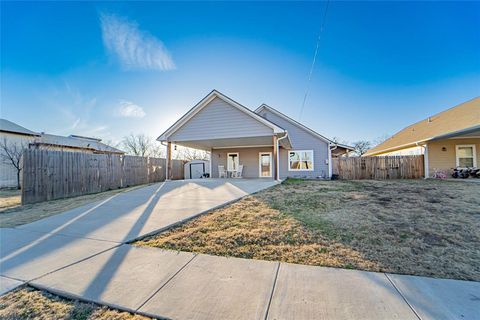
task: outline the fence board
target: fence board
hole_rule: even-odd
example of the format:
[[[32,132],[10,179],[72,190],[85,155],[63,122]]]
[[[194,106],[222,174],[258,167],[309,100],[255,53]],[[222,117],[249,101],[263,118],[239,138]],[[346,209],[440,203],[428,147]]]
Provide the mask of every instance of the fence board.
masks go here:
[[[45,150],[26,149],[23,156],[22,195],[22,204],[27,204],[94,193],[148,183],[165,181],[165,174],[166,160],[158,158],[146,158],[142,157],[98,154],[89,154],[77,152],[69,152]],[[173,179],[184,179],[183,166],[184,162],[180,160],[173,160]]]
[[[332,159],[333,174],[338,175],[339,179],[353,180],[362,179],[372,179],[376,180],[395,179],[416,179],[424,177],[424,155],[415,155],[413,156],[399,156],[377,157],[362,157],[336,158]]]

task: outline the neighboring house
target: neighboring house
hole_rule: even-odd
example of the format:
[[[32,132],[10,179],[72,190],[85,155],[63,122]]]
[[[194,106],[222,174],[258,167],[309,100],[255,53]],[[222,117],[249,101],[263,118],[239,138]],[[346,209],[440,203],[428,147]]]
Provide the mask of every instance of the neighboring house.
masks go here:
[[[435,170],[441,170],[449,172],[453,167],[475,167],[479,166],[480,154],[480,97],[476,98],[439,113],[405,128],[394,135],[382,143],[369,150],[364,156],[379,156],[425,154],[425,177],[431,177]]]
[[[210,167],[211,177],[219,177],[219,165],[230,171],[234,171],[243,164],[243,177],[250,178],[269,178],[282,179],[288,177],[317,178],[328,178],[332,176],[331,158],[353,151],[351,147],[335,143],[271,107],[264,104],[254,111],[247,108],[217,91],[213,90],[160,136],[157,140],[167,144],[167,177],[169,177],[172,144],[209,151],[211,155]]]
[[[28,148],[28,145],[40,137],[40,133],[36,133],[10,121],[4,119],[0,119],[0,142],[2,145],[6,142],[8,146],[16,145],[20,148]],[[0,148],[0,187],[17,187],[17,169],[10,163],[4,162],[4,150]]]
[[[102,143],[100,139],[71,135],[67,137],[42,133],[34,132],[8,120],[4,119],[0,119],[0,137],[2,145],[5,140],[8,146],[16,145],[22,148],[30,148],[77,152],[111,154],[123,154],[125,152]],[[0,159],[0,187],[13,187],[17,185],[17,170],[11,165]],[[1,154],[4,150],[0,150]]]
[[[99,154],[116,154],[123,155],[125,152],[116,148],[112,147],[101,142],[101,139],[75,135],[71,135],[67,137],[63,136],[42,133],[40,138],[30,144],[30,148],[63,151],[81,152]]]

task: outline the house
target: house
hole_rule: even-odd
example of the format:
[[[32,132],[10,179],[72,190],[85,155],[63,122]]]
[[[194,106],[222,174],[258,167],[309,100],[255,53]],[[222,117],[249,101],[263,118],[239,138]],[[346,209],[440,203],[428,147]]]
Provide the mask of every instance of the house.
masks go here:
[[[5,119],[0,119],[0,144],[6,145],[10,148],[16,148],[21,150],[26,148],[33,149],[42,149],[62,151],[111,154],[125,154],[120,150],[107,145],[101,142],[101,139],[92,138],[74,135],[71,135],[67,137],[43,133],[34,132],[15,123]],[[5,150],[0,148],[0,187],[12,187],[17,186],[17,171],[13,165],[4,160]]]
[[[171,163],[172,145],[177,145],[204,150],[210,152],[210,167],[211,177],[219,177],[219,166],[223,166],[228,171],[235,171],[239,166],[243,166],[243,177],[250,178],[266,178],[283,179],[289,177],[316,178],[329,178],[332,174],[332,157],[343,155],[354,149],[348,146],[338,144],[296,121],[270,106],[263,104],[254,111],[249,109],[218,91],[213,90],[162,134],[158,137],[158,141],[167,146],[167,177],[171,177]]]
[[[425,176],[430,178],[437,169],[448,172],[455,167],[477,167],[480,156],[480,97],[471,100],[429,117],[403,129],[382,143],[369,150],[364,156],[382,156],[403,155],[424,154]]]
[[[29,144],[30,149],[34,148],[36,149],[51,150],[64,151],[79,152],[99,154],[114,154],[123,155],[125,152],[116,148],[112,147],[101,142],[101,139],[76,135],[62,136],[42,133],[40,138]]]
[[[12,122],[5,119],[0,119],[0,145],[16,146],[20,149],[28,148],[29,144],[39,138],[41,135]],[[0,187],[13,187],[17,186],[17,170],[12,164],[7,162],[5,158],[5,150],[0,147]]]

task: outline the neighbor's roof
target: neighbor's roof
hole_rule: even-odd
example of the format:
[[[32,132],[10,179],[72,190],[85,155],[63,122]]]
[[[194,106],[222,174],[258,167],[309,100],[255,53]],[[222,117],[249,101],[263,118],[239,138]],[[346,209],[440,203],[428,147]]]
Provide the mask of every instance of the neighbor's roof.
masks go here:
[[[369,150],[365,155],[369,156],[411,147],[419,143],[425,142],[436,138],[456,132],[461,132],[470,128],[476,127],[480,125],[480,96],[471,100],[446,110],[414,124],[409,126],[395,134],[391,137],[382,143]]]
[[[40,134],[27,129],[15,123],[5,119],[0,119],[0,131],[4,131],[6,132],[22,134],[24,135],[39,136]]]
[[[42,134],[40,139],[34,143],[36,144],[40,144],[56,146],[61,146],[74,148],[85,149],[110,153],[118,153],[123,155],[124,151],[115,148],[107,145],[103,143],[101,143],[99,139],[95,140],[88,138],[82,138],[70,136],[70,137],[61,136],[49,134]]]

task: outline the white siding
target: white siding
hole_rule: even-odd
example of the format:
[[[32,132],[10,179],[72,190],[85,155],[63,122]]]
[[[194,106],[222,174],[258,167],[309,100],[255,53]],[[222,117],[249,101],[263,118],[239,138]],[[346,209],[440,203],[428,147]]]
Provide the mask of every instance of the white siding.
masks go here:
[[[287,130],[289,138],[292,144],[292,150],[313,150],[314,156],[314,171],[288,171],[288,150],[281,148],[280,151],[280,178],[292,177],[307,178],[328,177],[328,166],[325,161],[328,160],[328,143],[305,130],[295,125],[281,117],[267,110],[263,110],[259,115],[279,126]]]
[[[273,130],[269,127],[258,121],[219,98],[215,98],[169,138],[173,141],[183,141],[209,139],[227,138],[246,137],[263,136],[273,135]]]
[[[17,187],[17,171],[13,165],[5,161],[3,155],[3,150],[0,150],[0,187]],[[34,137],[25,135],[16,134],[12,133],[0,132],[0,138],[2,145],[5,138],[8,144],[15,144],[22,145],[26,148],[28,148],[28,144],[34,141]]]

